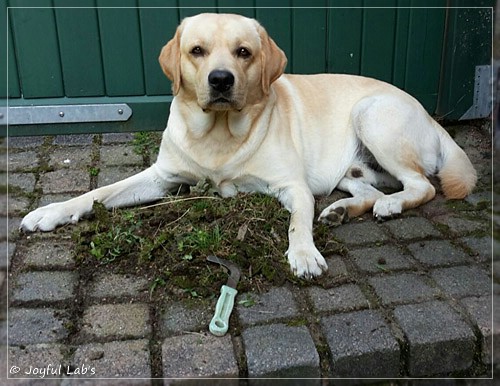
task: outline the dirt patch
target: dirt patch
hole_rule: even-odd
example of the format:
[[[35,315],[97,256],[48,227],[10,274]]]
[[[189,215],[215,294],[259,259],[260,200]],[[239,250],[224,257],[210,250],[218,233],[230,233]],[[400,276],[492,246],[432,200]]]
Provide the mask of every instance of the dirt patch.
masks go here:
[[[260,194],[241,194],[231,199],[223,199],[213,194],[196,192],[174,196],[152,206],[107,211],[101,204],[94,203],[94,218],[89,222],[78,227],[72,235],[78,247],[76,260],[80,271],[89,276],[104,269],[110,272],[135,274],[147,277],[150,283],[150,293],[152,300],[165,297],[184,298],[209,298],[218,295],[221,285],[227,281],[228,273],[224,268],[207,261],[207,255],[214,255],[234,262],[241,268],[241,277],[238,290],[242,292],[251,291],[264,291],[273,286],[282,286],[286,281],[301,285],[319,285],[328,286],[328,278],[322,278],[311,281],[300,280],[291,273],[285,254],[288,244],[289,213],[274,198]],[[319,250],[327,254],[342,253],[344,246],[332,240],[327,227],[316,223],[315,230],[315,241]]]

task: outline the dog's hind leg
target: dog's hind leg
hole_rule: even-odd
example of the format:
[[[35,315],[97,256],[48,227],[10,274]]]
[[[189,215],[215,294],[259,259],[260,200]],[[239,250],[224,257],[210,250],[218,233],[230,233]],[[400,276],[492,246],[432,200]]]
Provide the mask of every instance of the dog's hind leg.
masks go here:
[[[358,103],[353,110],[353,118],[354,128],[358,137],[375,158],[378,164],[387,172],[401,182],[404,190],[390,195],[383,195],[377,199],[373,207],[373,214],[379,221],[399,214],[404,210],[416,207],[429,201],[435,196],[435,189],[426,176],[433,174],[438,170],[440,162],[440,144],[438,134],[432,124],[432,120],[421,106],[409,96],[379,95],[366,98]]]
[[[344,177],[339,183],[337,189],[348,192],[353,196],[351,197],[342,199],[335,202],[323,210],[318,219],[319,221],[329,225],[337,226],[345,222],[350,218],[359,216],[370,210],[378,199],[385,195],[374,187],[363,178]]]

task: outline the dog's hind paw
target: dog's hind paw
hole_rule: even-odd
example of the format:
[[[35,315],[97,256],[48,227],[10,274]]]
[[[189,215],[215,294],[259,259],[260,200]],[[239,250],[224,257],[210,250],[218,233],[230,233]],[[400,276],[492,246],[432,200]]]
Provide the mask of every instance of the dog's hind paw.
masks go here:
[[[348,217],[347,210],[343,207],[334,207],[333,205],[323,210],[319,217],[318,221],[331,226],[338,226],[348,221]]]
[[[292,272],[298,277],[309,279],[320,275],[329,268],[328,267],[324,258],[314,245],[312,247],[306,248],[289,249],[287,252],[287,256],[289,261]]]

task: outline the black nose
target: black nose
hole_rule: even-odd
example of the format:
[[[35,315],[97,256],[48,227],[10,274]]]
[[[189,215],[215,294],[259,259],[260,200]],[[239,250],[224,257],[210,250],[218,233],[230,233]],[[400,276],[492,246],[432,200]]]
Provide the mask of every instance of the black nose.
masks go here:
[[[224,92],[229,90],[234,84],[234,77],[232,73],[228,71],[224,70],[215,70],[209,73],[208,79],[209,85],[215,90],[219,92]]]

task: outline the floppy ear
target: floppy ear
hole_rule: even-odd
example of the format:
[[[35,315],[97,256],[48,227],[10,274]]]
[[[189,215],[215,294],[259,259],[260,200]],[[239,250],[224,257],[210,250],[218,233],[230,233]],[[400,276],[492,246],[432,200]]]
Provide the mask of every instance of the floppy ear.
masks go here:
[[[159,62],[161,66],[163,71],[166,75],[172,82],[172,90],[174,95],[177,95],[179,91],[181,82],[180,59],[180,27],[178,27],[174,36],[162,49],[159,58]]]
[[[261,40],[262,50],[261,60],[262,72],[262,89],[265,95],[269,95],[269,86],[282,75],[287,63],[287,59],[284,53],[269,36],[266,31],[262,26],[259,26],[259,32]]]

